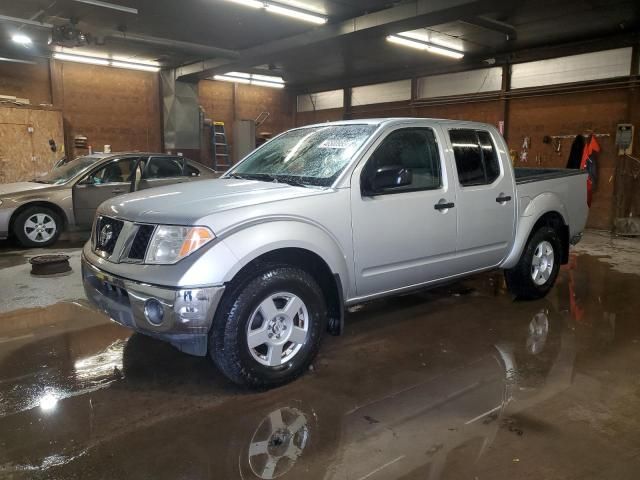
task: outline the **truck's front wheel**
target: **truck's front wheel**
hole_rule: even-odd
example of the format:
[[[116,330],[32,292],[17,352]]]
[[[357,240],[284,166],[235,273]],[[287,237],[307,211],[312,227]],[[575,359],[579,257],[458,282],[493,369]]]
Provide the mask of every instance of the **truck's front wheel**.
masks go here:
[[[536,299],[544,297],[553,286],[557,277],[560,265],[562,243],[555,229],[545,226],[532,234],[527,243],[518,264],[514,268],[504,271],[508,288],[518,299]]]
[[[232,382],[257,388],[275,386],[289,382],[305,371],[317,353],[323,333],[326,329],[327,315],[325,302],[320,288],[314,279],[304,270],[287,266],[273,266],[252,277],[232,283],[219,307],[214,320],[210,336],[210,354],[215,364]]]

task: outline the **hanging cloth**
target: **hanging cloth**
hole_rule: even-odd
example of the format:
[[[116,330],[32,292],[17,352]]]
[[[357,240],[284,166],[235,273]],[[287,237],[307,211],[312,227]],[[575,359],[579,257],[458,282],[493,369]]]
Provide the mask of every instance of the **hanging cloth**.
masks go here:
[[[597,179],[597,163],[596,165],[597,156],[601,149],[599,144],[597,141],[595,136],[591,135],[587,140],[583,153],[580,166],[580,169],[586,170],[588,174],[587,185],[587,202],[589,207],[591,206],[593,189]]]
[[[571,169],[579,169],[581,164],[582,157],[584,152],[585,142],[583,135],[577,135],[572,144],[566,168]]]

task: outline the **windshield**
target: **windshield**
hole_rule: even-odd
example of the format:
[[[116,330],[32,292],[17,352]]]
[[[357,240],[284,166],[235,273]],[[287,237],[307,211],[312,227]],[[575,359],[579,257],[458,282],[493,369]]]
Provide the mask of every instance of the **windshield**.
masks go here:
[[[57,168],[55,168],[50,172],[36,180],[36,182],[57,185],[65,183],[79,173],[101,158],[100,157],[84,156],[71,161]]]
[[[330,186],[350,161],[355,153],[376,129],[376,125],[327,125],[293,130],[278,137],[257,150],[230,172],[227,177],[283,182],[303,186],[307,185]]]

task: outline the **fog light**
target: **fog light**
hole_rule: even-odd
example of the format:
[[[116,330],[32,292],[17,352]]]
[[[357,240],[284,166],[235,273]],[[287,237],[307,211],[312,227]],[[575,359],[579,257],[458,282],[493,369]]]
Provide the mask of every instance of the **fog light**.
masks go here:
[[[144,307],[144,313],[146,318],[151,324],[156,325],[160,325],[163,320],[164,310],[162,305],[157,299],[151,298],[146,301]]]

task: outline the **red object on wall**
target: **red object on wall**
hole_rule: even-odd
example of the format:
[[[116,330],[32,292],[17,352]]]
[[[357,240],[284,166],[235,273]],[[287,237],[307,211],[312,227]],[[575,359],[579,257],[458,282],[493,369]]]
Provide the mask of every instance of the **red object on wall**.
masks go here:
[[[587,185],[587,202],[589,207],[591,207],[593,190],[593,186],[597,178],[596,175],[596,158],[601,149],[594,135],[591,135],[586,144],[583,153],[580,168],[583,170],[587,170],[588,174]]]

